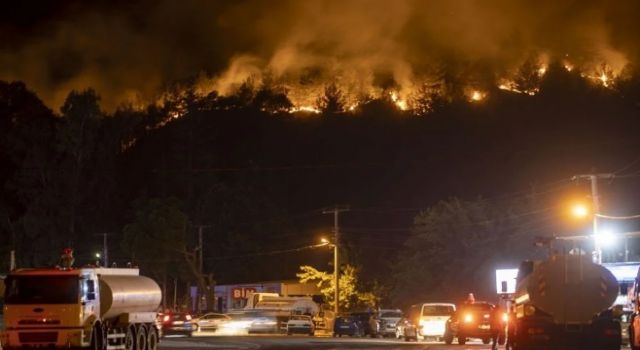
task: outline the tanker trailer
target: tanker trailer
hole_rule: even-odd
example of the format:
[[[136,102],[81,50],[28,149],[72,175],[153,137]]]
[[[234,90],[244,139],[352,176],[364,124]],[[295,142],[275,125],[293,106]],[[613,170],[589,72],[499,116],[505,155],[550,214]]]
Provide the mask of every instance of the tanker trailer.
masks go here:
[[[83,268],[63,267],[50,268],[20,269],[13,271],[7,276],[4,307],[5,329],[0,339],[4,349],[29,347],[78,348],[140,350],[158,350],[159,332],[156,322],[157,309],[161,301],[161,292],[159,286],[149,278],[139,275],[139,270],[134,268],[110,268],[88,267]]]
[[[515,298],[515,319],[510,324],[510,342],[515,350],[566,350],[570,349],[603,350],[620,349],[621,341],[620,323],[614,316],[611,307],[615,300],[618,292],[618,284],[611,272],[602,266],[594,263],[587,256],[571,255],[555,255],[546,260],[536,262],[526,261],[522,263],[518,274]]]

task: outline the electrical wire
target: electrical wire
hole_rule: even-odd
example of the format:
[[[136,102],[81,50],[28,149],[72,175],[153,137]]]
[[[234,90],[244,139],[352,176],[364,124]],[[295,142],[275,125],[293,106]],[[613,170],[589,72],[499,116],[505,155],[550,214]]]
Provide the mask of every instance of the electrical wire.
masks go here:
[[[618,175],[624,171],[630,168],[640,162],[640,157],[639,155],[636,159],[619,169],[613,172],[613,174]]]
[[[211,261],[216,260],[225,260],[252,257],[283,254],[286,253],[297,252],[312,249],[330,246],[326,243],[322,243],[318,244],[301,247],[289,249],[277,250],[265,252],[252,253],[248,254],[231,256],[217,257],[204,257],[203,260]]]

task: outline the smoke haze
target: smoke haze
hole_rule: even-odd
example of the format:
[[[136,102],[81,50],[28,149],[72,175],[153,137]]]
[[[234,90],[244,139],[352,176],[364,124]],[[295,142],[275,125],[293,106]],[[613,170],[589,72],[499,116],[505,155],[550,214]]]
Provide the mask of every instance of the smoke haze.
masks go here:
[[[215,89],[227,94],[249,77],[259,79],[266,74],[285,84],[294,103],[307,104],[314,100],[324,84],[335,80],[350,96],[376,93],[392,87],[406,97],[420,79],[428,78],[437,69],[457,70],[481,83],[505,77],[532,55],[542,60],[563,59],[587,72],[605,63],[618,75],[626,65],[637,63],[640,52],[640,22],[635,20],[640,11],[640,1],[626,0],[613,2],[601,1],[423,0],[358,0],[270,1],[266,0],[220,1],[156,1],[86,3],[79,0],[44,4],[36,1],[11,5],[0,19],[0,80],[24,80],[50,107],[57,110],[70,90],[94,87],[102,97],[104,108],[112,109],[123,103],[143,104],[154,100],[174,82],[195,81],[203,93]]]

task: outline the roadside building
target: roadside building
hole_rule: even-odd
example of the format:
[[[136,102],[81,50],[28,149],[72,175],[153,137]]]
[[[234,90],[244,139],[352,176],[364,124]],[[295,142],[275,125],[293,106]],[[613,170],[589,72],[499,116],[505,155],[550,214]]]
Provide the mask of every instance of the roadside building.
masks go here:
[[[216,285],[214,290],[216,302],[214,308],[218,312],[226,312],[243,309],[247,304],[247,297],[252,293],[276,293],[281,296],[290,297],[312,297],[320,295],[320,290],[315,284],[307,283],[301,283],[297,280],[283,280],[281,281],[269,281],[249,283],[243,283],[223,285]],[[196,291],[196,287],[192,287],[191,294],[191,298],[194,302],[193,308],[195,309]]]

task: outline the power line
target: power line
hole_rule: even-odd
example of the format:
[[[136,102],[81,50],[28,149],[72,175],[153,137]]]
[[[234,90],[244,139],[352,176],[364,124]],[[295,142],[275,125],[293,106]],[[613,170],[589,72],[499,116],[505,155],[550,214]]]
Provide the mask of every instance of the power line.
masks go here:
[[[616,176],[619,175],[620,175],[620,173],[630,168],[639,162],[640,162],[640,156],[634,160],[621,168],[613,172]]]
[[[209,261],[218,260],[225,260],[252,257],[271,255],[275,255],[287,253],[296,252],[328,246],[329,245],[325,243],[320,243],[322,244],[318,244],[301,247],[289,249],[277,250],[267,252],[263,252],[240,255],[221,257],[206,257],[203,259]]]

